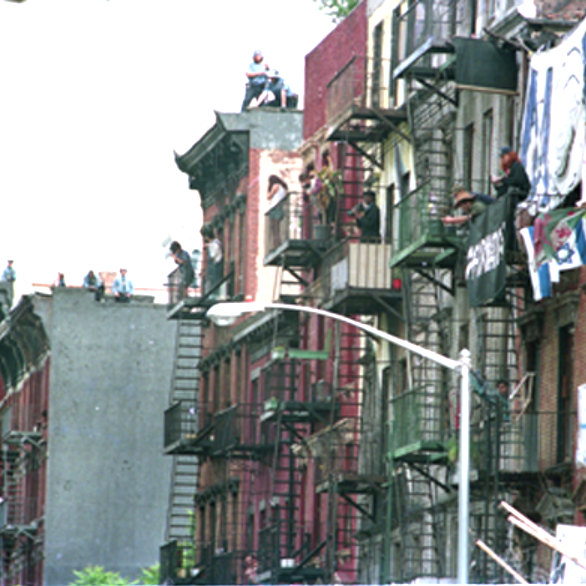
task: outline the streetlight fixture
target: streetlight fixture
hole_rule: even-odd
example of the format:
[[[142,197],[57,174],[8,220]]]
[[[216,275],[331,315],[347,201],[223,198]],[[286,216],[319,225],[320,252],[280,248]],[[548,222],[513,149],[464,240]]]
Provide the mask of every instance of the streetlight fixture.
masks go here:
[[[450,369],[461,373],[460,405],[460,430],[459,449],[460,459],[459,482],[458,521],[458,584],[468,584],[469,486],[470,448],[470,399],[469,388],[471,363],[469,350],[462,348],[459,360],[455,360],[363,323],[333,312],[308,306],[256,301],[249,302],[220,302],[210,307],[206,313],[207,317],[220,327],[225,327],[234,324],[237,318],[250,313],[256,313],[271,310],[283,310],[314,314],[333,319],[353,326],[369,334]]]

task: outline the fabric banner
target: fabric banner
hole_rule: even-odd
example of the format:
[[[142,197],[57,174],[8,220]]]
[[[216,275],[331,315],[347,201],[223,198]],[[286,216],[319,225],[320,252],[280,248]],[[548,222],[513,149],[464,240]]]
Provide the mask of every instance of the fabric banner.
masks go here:
[[[533,226],[520,231],[526,250],[528,258],[528,267],[533,289],[534,297],[536,301],[552,295],[551,283],[559,282],[559,272],[574,269],[586,264],[586,208],[564,208],[541,214],[536,219]]]
[[[532,226],[527,228],[523,228],[520,232],[525,247],[527,252],[528,262],[528,267],[530,279],[532,285],[534,300],[537,301],[552,295],[552,281],[549,263],[538,265],[535,259],[534,231]]]
[[[513,208],[513,201],[506,195],[490,206],[471,222],[467,246],[467,254],[465,276],[470,306],[476,307],[490,303],[499,298],[504,292],[506,281],[506,266],[505,251],[514,236],[512,228]]]
[[[456,51],[456,62],[455,81],[458,86],[476,89],[483,88],[488,91],[499,92],[517,92],[517,70],[516,51],[510,46],[499,47],[495,42],[471,38],[455,37],[452,41]]]
[[[563,208],[539,215],[534,222],[534,239],[535,259],[538,264],[551,260],[555,260],[559,266],[559,270],[567,270],[578,267],[586,263],[586,242],[584,228],[584,220],[586,216],[586,208]]]
[[[574,585],[586,583],[586,570],[564,555],[554,550],[549,584],[572,584]],[[561,524],[556,525],[556,538],[565,551],[575,558],[582,560],[586,558],[586,527]]]
[[[564,196],[570,193],[581,181],[585,138],[584,125],[586,120],[585,107],[586,88],[584,71],[586,60],[586,20],[585,20],[556,47],[546,51],[539,52],[532,56],[528,76],[520,143],[519,154],[529,176],[532,186],[527,203],[534,202],[538,212],[554,209],[560,204]]]

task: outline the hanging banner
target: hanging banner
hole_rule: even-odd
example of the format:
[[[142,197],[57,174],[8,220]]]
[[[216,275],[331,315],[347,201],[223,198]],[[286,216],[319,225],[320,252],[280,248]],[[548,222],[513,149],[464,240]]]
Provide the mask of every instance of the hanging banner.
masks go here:
[[[456,52],[456,61],[455,82],[461,88],[466,88],[496,92],[513,93],[517,92],[517,82],[518,78],[516,52],[511,46],[498,46],[495,42],[466,37],[453,37],[452,42]]]
[[[567,557],[554,550],[549,584],[582,584],[586,583],[586,570]],[[570,554],[581,560],[586,560],[586,527],[560,524],[556,525],[556,537],[565,550]]]
[[[527,81],[526,97],[523,114],[519,155],[525,167],[532,185],[528,201],[535,203],[538,212],[548,211],[558,206],[565,195],[569,194],[581,181],[585,138],[584,125],[586,119],[585,106],[586,87],[584,77],[586,46],[586,19],[554,49],[538,52],[531,58]]]
[[[513,201],[509,196],[505,196],[488,206],[487,209],[470,222],[470,230],[467,245],[465,277],[470,307],[478,307],[492,302],[500,297],[504,292],[506,281],[506,267],[505,250],[514,237],[512,229],[513,221]]]

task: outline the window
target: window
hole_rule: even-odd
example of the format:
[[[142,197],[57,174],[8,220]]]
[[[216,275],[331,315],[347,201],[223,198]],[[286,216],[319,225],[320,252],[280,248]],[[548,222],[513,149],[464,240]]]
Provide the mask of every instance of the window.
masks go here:
[[[246,518],[247,516],[246,531],[246,542],[245,547],[248,552],[251,552],[255,550],[254,536],[255,534],[255,520],[254,509],[251,505],[247,511]]]
[[[383,22],[381,21],[375,26],[373,33],[373,53],[372,74],[371,97],[371,105],[376,108],[381,106],[380,102],[382,71],[383,67],[382,60],[383,36],[384,36]]]
[[[470,124],[464,128],[463,145],[463,158],[462,179],[465,187],[472,189],[473,170],[474,150],[473,152],[474,138],[474,124]]]
[[[572,428],[571,424],[572,392],[572,379],[574,352],[574,330],[573,325],[560,328],[559,333],[558,376],[557,419],[557,425],[556,458],[558,464],[572,459],[571,446]]]
[[[228,524],[228,504],[227,495],[222,495],[220,503],[220,529],[219,533],[220,535],[219,542],[217,548],[217,553],[225,553],[228,548],[227,538],[228,534],[227,522]]]
[[[540,346],[537,340],[525,343],[526,355],[526,372],[531,372],[535,373],[533,382],[533,391],[531,397],[531,402],[527,408],[524,417],[525,426],[524,427],[525,462],[527,470],[534,470],[538,469],[539,452],[533,448],[539,445],[538,408],[539,403],[538,394],[538,384],[539,358]]]
[[[220,407],[220,370],[219,365],[215,365],[213,371],[213,390],[211,398],[213,402],[213,412],[215,413],[219,411]]]
[[[232,391],[231,386],[232,382],[231,377],[231,359],[227,359],[223,361],[223,373],[221,387],[222,400],[223,408],[227,408],[231,406],[232,402],[232,396],[231,398]]]
[[[199,542],[201,554],[200,553],[200,558],[203,558],[207,538],[206,533],[206,510],[203,506],[198,509],[199,515],[198,529],[199,531]]]
[[[393,76],[393,72],[399,63],[401,58],[399,53],[400,35],[400,6],[394,10],[392,20],[391,47],[390,81],[389,96],[392,99],[396,98],[397,89],[396,88],[397,84],[394,80]]]
[[[393,183],[387,187],[386,192],[386,201],[385,228],[384,235],[385,239],[392,239],[392,225],[393,211],[395,192],[395,184]]]
[[[199,424],[205,427],[208,422],[208,415],[210,412],[209,398],[210,390],[210,382],[209,371],[207,371],[202,373],[201,382],[200,410],[202,414],[204,419]]]
[[[396,397],[402,395],[409,390],[408,387],[408,380],[407,361],[405,357],[397,362],[396,367],[393,371],[395,379],[394,382],[394,391],[393,396]]]
[[[469,348],[469,324],[470,323],[466,322],[459,327],[458,336],[458,348],[460,349]]]
[[[211,549],[211,555],[214,555],[217,544],[217,515],[216,502],[212,501],[209,508],[210,518],[210,529],[209,542]]]
[[[481,183],[476,189],[483,193],[490,194],[492,182],[489,180],[491,172],[491,158],[493,139],[493,110],[491,109],[483,113],[482,126],[482,148],[481,171]]]

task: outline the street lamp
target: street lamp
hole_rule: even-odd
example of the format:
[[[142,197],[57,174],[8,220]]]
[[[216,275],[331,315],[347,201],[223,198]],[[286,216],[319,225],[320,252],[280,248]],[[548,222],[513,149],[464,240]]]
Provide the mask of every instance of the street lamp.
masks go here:
[[[349,324],[369,334],[450,369],[461,373],[460,407],[460,431],[459,450],[460,458],[458,516],[458,584],[468,584],[468,545],[469,523],[469,478],[470,456],[470,423],[469,419],[470,405],[469,385],[471,360],[469,350],[465,349],[461,350],[459,360],[452,359],[366,324],[327,310],[300,305],[255,301],[249,302],[224,302],[218,303],[209,308],[205,315],[217,325],[223,327],[233,325],[237,318],[245,314],[263,312],[269,310],[284,310],[315,314]]]

